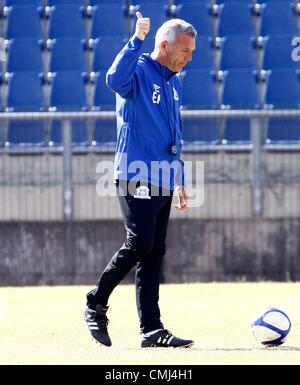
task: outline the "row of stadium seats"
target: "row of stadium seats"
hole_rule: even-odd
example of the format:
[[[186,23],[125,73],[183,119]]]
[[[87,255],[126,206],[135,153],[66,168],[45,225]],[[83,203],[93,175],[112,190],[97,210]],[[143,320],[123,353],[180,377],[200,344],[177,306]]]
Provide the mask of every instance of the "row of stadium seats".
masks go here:
[[[247,118],[228,118],[221,122],[216,119],[200,119],[196,121],[193,119],[183,118],[183,135],[182,137],[184,145],[208,145],[212,144],[247,145],[251,144],[251,121]],[[269,145],[271,144],[282,145],[300,144],[300,118],[270,118],[265,123],[265,129],[261,136],[261,143]]]
[[[20,72],[9,78],[9,87],[7,107],[8,111],[41,111],[45,110],[43,91],[38,73],[30,73]],[[54,111],[88,110],[83,80],[79,72],[59,73],[52,79],[51,86],[49,110]],[[259,102],[255,76],[251,71],[236,70],[228,73],[224,79],[223,108],[259,108]],[[270,103],[269,107],[276,108],[294,107],[299,109],[300,103],[300,84],[297,72],[291,71],[273,71],[267,82],[266,100]],[[188,108],[212,108],[212,103],[218,108],[213,76],[207,71],[191,70],[184,75],[183,80],[184,105]],[[194,120],[183,118],[183,137],[184,143],[220,143],[219,124],[216,119]],[[13,122],[9,122],[7,139],[3,139],[2,145],[40,145],[45,143],[40,138],[44,138],[44,130],[41,122]],[[267,141],[272,143],[277,137],[277,141],[300,141],[299,119],[270,119]],[[250,136],[250,119],[226,119],[225,128],[225,135],[222,141],[228,143],[248,143]],[[102,139],[100,140],[93,139],[95,143],[114,142],[115,134],[115,123],[102,121],[98,125],[98,133]],[[86,134],[84,122],[75,122],[73,126],[73,142],[78,145],[87,145]],[[96,86],[102,82],[102,87],[97,88],[105,90],[111,99],[111,105],[95,104],[92,108],[105,110],[114,109],[114,95],[103,85],[104,79],[99,74],[96,78]],[[60,122],[55,122],[55,127],[51,131],[50,142],[55,145],[62,142],[56,138],[60,136]],[[101,100],[103,92],[98,93],[96,88],[94,100]],[[198,106],[189,106],[190,100],[197,100]],[[24,78],[28,79],[29,75],[33,78],[31,83],[25,82]],[[281,132],[278,128],[282,123]],[[242,91],[247,89],[247,93]]]
[[[198,30],[198,47],[192,61],[181,75],[184,109],[208,109],[229,108],[233,109],[280,108],[300,108],[300,90],[298,73],[299,61],[292,59],[292,39],[298,35],[299,17],[297,2],[272,0],[260,1],[243,0],[227,1],[130,1],[50,1],[9,0],[3,3],[3,17],[0,22],[6,42],[6,60],[2,64],[1,106],[4,111],[68,111],[111,110],[115,109],[115,97],[104,84],[105,73],[114,58],[133,31],[135,21],[134,12],[138,9],[151,18],[151,32],[143,45],[144,52],[151,52],[154,44],[154,33],[157,27],[169,17],[180,17],[192,22]],[[215,119],[190,120],[184,117],[183,143],[215,144],[226,143],[248,144],[250,139],[250,119],[226,119],[221,123]],[[10,147],[61,147],[61,122],[57,120],[51,123],[39,121],[12,121],[0,126],[0,145]],[[115,143],[115,122],[109,121],[95,122],[95,126],[83,121],[74,121],[72,125],[73,141],[74,146],[82,146]],[[262,139],[262,143],[299,143],[299,119],[270,119],[266,124],[266,134]]]
[[[249,145],[251,142],[251,136],[250,119],[246,118],[241,118],[237,119],[229,118],[225,119],[221,122],[217,119],[200,119],[197,121],[194,119],[183,118],[183,135],[182,137],[183,145],[215,145],[222,144]],[[46,148],[61,149],[63,143],[62,132],[62,122],[59,120],[54,120],[50,123],[42,120],[21,121],[15,120],[9,120],[7,127],[0,126],[0,147],[5,147],[10,150],[21,149],[32,150],[33,147],[40,149]],[[83,148],[109,147],[113,149],[116,143],[116,134],[115,125],[106,120],[96,121],[94,125],[83,120],[74,120],[72,123],[72,143],[75,150],[82,151]],[[270,118],[266,123],[266,134],[262,134],[262,144],[300,144],[300,132],[299,128],[300,122],[300,118]]]
[[[86,50],[80,39],[74,38],[67,38],[55,39],[48,51],[48,56],[46,60],[40,42],[32,38],[19,38],[10,40],[7,50],[6,60],[3,66],[3,72],[8,73],[19,71],[36,71],[45,75],[49,72],[64,71],[79,71],[87,74],[91,72],[105,71],[109,68],[115,57],[125,44],[124,40],[120,38],[104,38],[96,40],[92,50]],[[293,60],[292,52],[293,48],[292,44],[294,35],[277,35],[263,39],[259,48],[255,46],[254,40],[245,36],[231,36],[223,39],[220,43],[219,48],[213,48],[210,39],[200,36],[197,40],[198,49],[193,55],[193,60],[186,66],[186,70],[197,69],[208,69],[214,71],[236,69],[267,70],[280,69],[299,69],[299,61]],[[142,50],[151,52],[153,48],[149,44],[145,44]]]
[[[177,17],[191,22],[197,30],[199,36],[226,36],[233,35],[264,36],[276,34],[286,34],[297,35],[299,31],[299,22],[300,2],[298,7],[293,7],[289,1],[276,1],[270,2],[261,7],[260,11],[253,15],[253,10],[249,4],[241,1],[229,2],[218,7],[218,12],[212,13],[205,3],[190,3],[178,5],[172,15],[165,12],[165,6],[160,3],[145,3],[135,7],[130,16],[125,14],[123,7],[116,3],[105,3],[93,7],[90,16],[92,22],[89,29],[81,8],[75,5],[63,4],[50,7],[48,19],[42,20],[38,8],[32,5],[14,6],[8,7],[3,21],[5,25],[3,32],[6,39],[22,37],[33,37],[37,39],[54,39],[60,37],[76,37],[82,39],[96,39],[102,36],[118,36],[125,39],[133,33],[135,21],[134,15],[136,10],[140,11],[151,19],[150,37],[154,35],[158,27],[166,20],[171,17]]]
[[[242,2],[252,4],[260,4],[273,2],[275,0],[0,0],[0,7],[7,7],[17,5],[26,5],[31,4],[37,7],[44,7],[57,5],[64,4],[75,4],[83,7],[94,6],[103,4],[108,3],[117,3],[125,7],[129,7],[132,5],[136,5],[146,3],[164,3],[168,7],[191,3],[202,3],[210,6],[217,5],[225,4],[235,2]],[[300,0],[288,0],[290,3],[297,4]]]
[[[224,71],[223,76],[218,79],[208,70],[191,70],[182,72],[180,76],[183,96],[182,103],[183,109],[255,109],[261,108],[280,109],[300,108],[300,84],[298,71],[292,70],[275,70],[268,73],[261,80],[253,70],[236,70]],[[96,72],[91,92],[93,101],[89,100],[84,79],[80,71],[57,71],[52,75],[49,86],[49,102],[47,103],[47,95],[43,80],[38,72],[30,71],[20,71],[9,74],[7,87],[6,98],[3,102],[6,111],[44,111],[48,109],[52,111],[86,111],[90,109],[95,110],[113,110],[115,106],[115,95],[105,86],[105,72]]]
[[[6,127],[0,127],[0,147],[5,147],[12,150],[21,149],[29,150],[36,149],[43,149],[43,147],[48,147],[54,149],[60,149],[63,144],[63,139],[62,130],[63,124],[61,120],[55,119],[51,123],[41,120],[10,120]],[[74,148],[80,151],[89,145],[95,147],[104,145],[113,148],[116,142],[116,134],[115,125],[107,121],[97,121],[92,128],[92,135],[88,135],[88,128],[90,124],[83,120],[74,120],[71,127],[72,133],[72,144]]]
[[[258,77],[256,73],[250,70],[243,70],[235,69],[230,71],[225,71],[221,80],[217,81],[211,72],[203,70],[191,70],[182,73],[182,91],[183,95],[182,106],[185,109],[211,109],[215,108],[236,109],[255,109],[259,108],[280,109],[300,108],[300,88],[299,75],[298,71],[290,70],[279,70],[269,71],[263,79]],[[218,99],[216,84],[221,84],[221,94]]]
[[[85,81],[80,72],[76,71],[59,71],[52,75],[50,82],[50,91],[49,104],[47,107],[45,88],[43,84],[43,80],[38,72],[30,71],[21,71],[10,74],[8,78],[6,105],[6,111],[14,112],[27,111],[44,111],[49,109],[51,111],[86,111],[90,109],[97,110],[115,110],[115,95],[105,86],[105,73],[96,73],[94,80],[94,87],[92,107],[89,104],[85,85]]]

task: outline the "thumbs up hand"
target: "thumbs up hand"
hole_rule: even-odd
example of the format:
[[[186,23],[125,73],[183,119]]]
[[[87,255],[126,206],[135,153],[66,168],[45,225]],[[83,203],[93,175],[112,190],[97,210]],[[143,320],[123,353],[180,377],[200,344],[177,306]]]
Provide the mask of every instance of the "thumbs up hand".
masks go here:
[[[136,12],[137,20],[135,31],[135,36],[137,36],[140,40],[144,40],[146,35],[149,33],[150,29],[150,18],[144,18],[142,14],[140,12]]]

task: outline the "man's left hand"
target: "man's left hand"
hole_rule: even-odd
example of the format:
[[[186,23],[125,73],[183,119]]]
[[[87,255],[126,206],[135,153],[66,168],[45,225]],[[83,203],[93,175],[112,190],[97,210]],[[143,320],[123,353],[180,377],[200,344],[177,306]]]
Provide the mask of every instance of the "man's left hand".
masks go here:
[[[181,211],[188,208],[187,203],[188,199],[188,195],[187,194],[184,186],[177,186],[175,190],[175,193],[177,197],[177,203],[174,205],[172,206],[176,208],[176,210]]]

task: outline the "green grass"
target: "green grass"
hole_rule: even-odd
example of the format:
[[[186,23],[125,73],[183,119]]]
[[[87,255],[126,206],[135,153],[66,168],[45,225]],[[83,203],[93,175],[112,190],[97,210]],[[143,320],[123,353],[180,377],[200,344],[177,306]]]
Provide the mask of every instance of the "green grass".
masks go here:
[[[162,320],[167,328],[180,337],[195,339],[195,345],[190,349],[139,349],[139,327],[135,305],[135,290],[133,285],[122,285],[117,287],[111,296],[109,314],[109,329],[113,345],[110,349],[94,343],[83,321],[83,307],[86,292],[91,288],[84,286],[52,287],[0,288],[0,364],[140,364],[155,365],[159,364],[190,365],[213,364],[300,364],[300,283],[210,283],[206,284],[161,285],[160,304]],[[292,328],[289,338],[280,348],[266,348],[256,342],[252,334],[250,325],[252,317],[263,307],[269,305],[276,306],[287,312],[292,320]]]

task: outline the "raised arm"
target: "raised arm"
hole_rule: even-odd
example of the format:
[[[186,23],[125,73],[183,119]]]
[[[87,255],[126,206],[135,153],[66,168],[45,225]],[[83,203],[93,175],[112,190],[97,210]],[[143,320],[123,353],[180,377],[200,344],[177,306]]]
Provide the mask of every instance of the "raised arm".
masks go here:
[[[113,63],[109,69],[106,76],[106,83],[109,88],[123,97],[126,98],[132,89],[134,80],[134,76],[139,56],[139,51],[143,41],[150,30],[150,18],[144,18],[140,12],[136,12],[137,20],[135,31],[133,36],[116,57]]]

